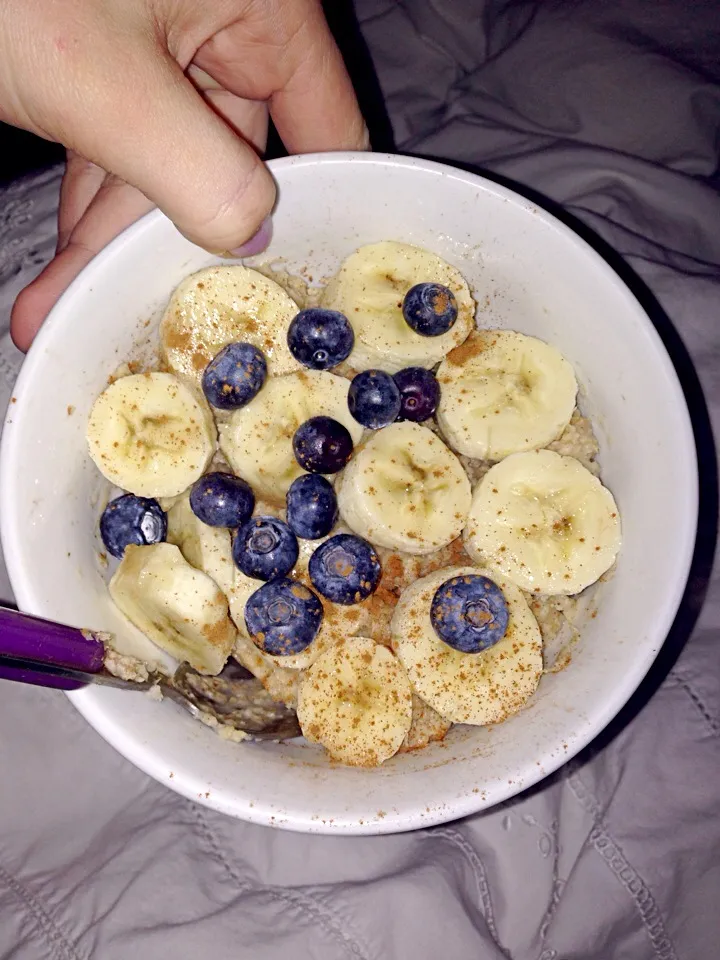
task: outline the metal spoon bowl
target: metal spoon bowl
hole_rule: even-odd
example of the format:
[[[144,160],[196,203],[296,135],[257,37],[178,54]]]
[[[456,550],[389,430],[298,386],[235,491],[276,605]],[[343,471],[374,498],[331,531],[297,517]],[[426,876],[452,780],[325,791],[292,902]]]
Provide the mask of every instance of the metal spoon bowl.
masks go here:
[[[218,676],[208,678],[184,663],[170,676],[153,671],[143,680],[125,679],[110,673],[105,665],[109,635],[58,624],[5,608],[0,608],[0,678],[64,690],[75,690],[92,683],[127,690],[146,693],[152,689],[184,708],[194,717],[247,733],[251,740],[283,740],[302,736],[294,710],[273,700],[258,679],[231,659]]]

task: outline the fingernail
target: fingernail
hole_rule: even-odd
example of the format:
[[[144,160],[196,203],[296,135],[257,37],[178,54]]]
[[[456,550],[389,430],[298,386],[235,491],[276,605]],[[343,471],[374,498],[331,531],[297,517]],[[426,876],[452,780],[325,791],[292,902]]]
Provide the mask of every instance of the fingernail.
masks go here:
[[[272,221],[269,216],[263,222],[257,232],[244,244],[237,248],[230,251],[232,256],[241,258],[253,256],[262,252],[269,246],[272,238]]]

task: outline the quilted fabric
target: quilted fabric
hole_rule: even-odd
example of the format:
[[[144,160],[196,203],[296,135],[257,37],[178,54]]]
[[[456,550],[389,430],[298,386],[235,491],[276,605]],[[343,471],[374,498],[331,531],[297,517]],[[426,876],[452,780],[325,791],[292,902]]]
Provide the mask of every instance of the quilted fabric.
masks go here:
[[[466,821],[405,835],[358,839],[293,835],[232,821],[180,798],[133,769],[90,729],[62,695],[0,682],[0,954],[1,960],[115,960],[164,958],[362,960],[468,960],[703,960],[716,955],[720,893],[720,584],[715,576],[692,636],[688,638],[705,590],[716,526],[712,500],[714,456],[698,387],[681,347],[691,354],[716,426],[720,415],[720,198],[717,193],[720,122],[720,44],[711,3],[519,0],[359,0],[357,8],[401,149],[479,166],[540,191],[598,232],[648,284],[680,334],[679,342],[658,316],[683,373],[699,431],[705,475],[701,554],[676,632],[640,695],[590,750],[529,793]],[[12,186],[0,196],[0,404],[6,400],[21,360],[6,333],[11,299],[52,254],[59,173],[55,170]],[[9,599],[9,585],[0,579],[0,595]]]

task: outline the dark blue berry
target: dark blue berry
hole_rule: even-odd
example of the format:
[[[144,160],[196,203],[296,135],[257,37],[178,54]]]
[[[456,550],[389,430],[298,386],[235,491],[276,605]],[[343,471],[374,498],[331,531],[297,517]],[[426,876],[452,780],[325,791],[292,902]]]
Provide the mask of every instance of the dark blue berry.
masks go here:
[[[403,318],[414,331],[423,336],[437,336],[445,333],[452,328],[457,318],[458,312],[456,299],[452,291],[446,286],[436,283],[421,283],[412,287],[405,296],[402,306]]]
[[[328,539],[315,550],[309,561],[309,573],[312,584],[326,598],[336,603],[348,605],[361,601],[373,593],[379,582],[381,574],[381,565],[378,555],[370,543],[359,537],[346,534],[339,534]]]
[[[338,421],[326,416],[315,416],[304,422],[296,431],[293,438],[293,450],[297,461],[303,469],[313,473],[329,474],[336,473],[344,467],[352,455],[353,449],[353,441],[347,428]]]
[[[252,489],[246,481],[229,473],[213,472],[204,475],[193,485],[189,499],[192,511],[202,522],[211,526],[234,528],[241,526],[251,518],[255,503],[255,498]]]
[[[348,395],[348,407],[353,417],[367,429],[380,429],[395,421],[400,411],[401,405],[400,391],[392,376],[380,370],[367,370],[355,376],[350,385]]]
[[[324,370],[334,367],[346,359],[351,353],[354,343],[354,332],[347,318],[341,312],[320,308],[309,308],[298,313],[289,326],[287,340],[290,351],[295,358],[306,367],[317,370]]]
[[[239,529],[234,539],[232,549],[234,562],[241,571],[249,577],[268,581],[284,576],[295,566],[299,550],[296,536],[283,521],[271,516],[259,516],[252,519]]]
[[[245,622],[249,633],[256,645],[271,655],[282,656],[300,653],[311,643],[317,634],[323,618],[323,607],[318,597],[300,582],[289,578],[282,578],[265,584],[250,596],[245,607]]]
[[[318,539],[328,535],[334,527],[338,517],[338,508],[336,494],[331,484],[325,477],[315,474],[303,474],[292,483],[286,496],[287,514],[287,523],[297,536],[309,540]]]
[[[111,555],[121,559],[128,545],[147,545],[165,541],[167,533],[167,517],[156,500],[137,496],[133,494],[125,494],[111,501],[104,510],[100,522],[101,537],[106,548]]]
[[[423,422],[430,418],[436,411],[440,397],[440,387],[435,374],[431,371],[421,367],[410,367],[402,370],[394,375],[394,380],[400,391],[401,404],[398,419],[416,422]]]
[[[433,627],[441,640],[460,652],[473,654],[488,649],[503,638],[507,629],[509,617],[508,607],[503,594],[499,587],[489,578],[479,575],[462,575],[446,581],[436,592],[431,605],[430,617]]]
[[[210,362],[205,369],[202,380],[202,388],[209,403],[218,409],[231,410],[245,405],[256,396],[264,384],[267,374],[267,364],[262,352],[250,343],[231,343],[224,347]]]

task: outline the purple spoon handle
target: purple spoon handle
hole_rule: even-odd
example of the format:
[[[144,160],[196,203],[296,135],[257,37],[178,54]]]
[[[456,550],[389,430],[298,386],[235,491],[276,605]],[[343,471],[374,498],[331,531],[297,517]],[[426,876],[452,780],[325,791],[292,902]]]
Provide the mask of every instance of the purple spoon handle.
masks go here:
[[[67,690],[79,689],[90,684],[96,684],[128,690],[147,690],[153,681],[134,681],[122,679],[104,671],[97,673],[80,670],[76,668],[56,665],[20,657],[11,657],[0,653],[0,679],[4,679]]]
[[[4,608],[0,608],[0,655],[30,659],[40,662],[78,669],[90,673],[97,673],[103,668],[105,649],[102,640],[88,631],[60,624]],[[6,679],[20,679],[12,668],[8,667],[14,676],[7,675]],[[46,685],[49,678],[43,677],[41,685]],[[25,682],[40,682],[26,679]]]
[[[0,680],[5,680],[29,684],[48,688],[68,691],[81,689],[88,684],[77,680],[44,674],[34,670],[6,665],[0,661]]]

